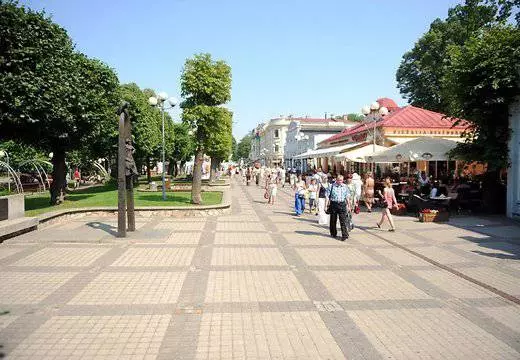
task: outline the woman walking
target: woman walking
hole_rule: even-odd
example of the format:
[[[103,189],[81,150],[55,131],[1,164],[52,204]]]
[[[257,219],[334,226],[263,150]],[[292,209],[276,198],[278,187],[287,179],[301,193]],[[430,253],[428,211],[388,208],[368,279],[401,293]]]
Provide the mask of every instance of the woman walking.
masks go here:
[[[374,202],[374,190],[375,182],[372,176],[372,172],[367,172],[365,181],[364,186],[364,198],[365,204],[369,213],[373,212],[372,211],[372,207]]]
[[[275,200],[277,193],[277,178],[273,175],[271,175],[267,190],[269,194],[269,197],[268,204],[274,205]]]
[[[376,224],[379,229],[387,217],[391,227],[389,230],[391,232],[395,231],[395,227],[392,215],[391,215],[390,211],[393,207],[397,207],[397,201],[395,195],[394,189],[392,187],[392,182],[390,178],[386,178],[385,182],[385,186],[383,196],[386,206],[383,210],[382,215],[380,221]]]
[[[305,207],[305,201],[306,185],[304,181],[302,179],[302,175],[298,176],[298,180],[295,185],[295,212],[297,216],[302,216],[300,215],[304,213]]]
[[[329,189],[330,184],[329,184],[327,176],[323,175],[321,180],[319,184],[318,195],[318,225],[328,225],[330,220],[330,216],[325,212],[326,199],[326,195]]]

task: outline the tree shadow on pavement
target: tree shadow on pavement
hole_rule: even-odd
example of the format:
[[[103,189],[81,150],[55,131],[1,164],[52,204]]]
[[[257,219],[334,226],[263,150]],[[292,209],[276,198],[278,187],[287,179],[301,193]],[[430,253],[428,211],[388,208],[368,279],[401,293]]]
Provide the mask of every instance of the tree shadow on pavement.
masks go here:
[[[90,222],[86,224],[86,225],[92,228],[102,230],[108,233],[113,236],[117,236],[118,232],[117,231],[117,227],[107,224],[99,222]]]

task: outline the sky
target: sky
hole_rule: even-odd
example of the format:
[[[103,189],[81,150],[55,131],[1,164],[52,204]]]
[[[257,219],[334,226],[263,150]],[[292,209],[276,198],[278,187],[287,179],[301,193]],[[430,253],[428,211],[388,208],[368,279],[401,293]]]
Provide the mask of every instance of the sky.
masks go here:
[[[150,88],[180,98],[180,77],[185,60],[197,53],[208,52],[216,59],[225,60],[232,68],[232,101],[227,105],[234,113],[234,135],[238,140],[260,123],[281,115],[323,117],[325,113],[338,115],[360,111],[361,107],[381,97],[390,97],[400,105],[406,105],[397,88],[395,74],[404,53],[412,48],[416,40],[427,30],[434,19],[446,17],[449,8],[461,2],[454,0],[251,0],[158,0],[153,1],[91,0],[86,1],[62,0],[24,0],[23,3],[34,9],[44,10],[59,24],[66,29],[80,51],[89,56],[101,59],[116,71],[122,83],[135,82],[142,88]],[[173,111],[174,119],[180,120],[180,111]]]

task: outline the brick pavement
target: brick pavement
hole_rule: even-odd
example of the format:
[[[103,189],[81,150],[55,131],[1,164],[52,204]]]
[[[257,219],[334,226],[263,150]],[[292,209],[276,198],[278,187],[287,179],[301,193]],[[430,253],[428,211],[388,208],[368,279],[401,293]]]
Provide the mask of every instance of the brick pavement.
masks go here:
[[[217,217],[210,216],[193,219],[150,217],[137,219],[138,231],[125,240],[114,238],[115,219],[95,215],[81,216],[10,240],[0,245],[0,314],[0,349],[10,359],[414,359],[519,359],[520,352],[520,227],[501,218],[455,217],[447,224],[424,224],[407,217],[396,218],[398,232],[392,233],[373,228],[379,213],[363,213],[355,217],[356,227],[347,243],[330,238],[325,227],[319,226],[314,215],[292,216],[293,196],[287,189],[281,190],[276,206],[266,205],[260,188],[234,183],[232,213]]]

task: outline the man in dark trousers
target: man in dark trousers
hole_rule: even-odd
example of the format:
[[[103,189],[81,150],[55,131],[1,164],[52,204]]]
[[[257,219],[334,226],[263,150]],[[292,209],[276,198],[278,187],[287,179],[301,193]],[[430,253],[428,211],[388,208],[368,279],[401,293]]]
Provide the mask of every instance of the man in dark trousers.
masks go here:
[[[337,218],[339,218],[342,236],[341,240],[344,241],[349,237],[347,225],[347,216],[349,191],[347,186],[343,183],[344,179],[342,175],[338,175],[335,182],[331,185],[327,194],[327,203],[326,208],[328,208],[330,213],[330,233],[333,238],[336,238],[337,234]]]

